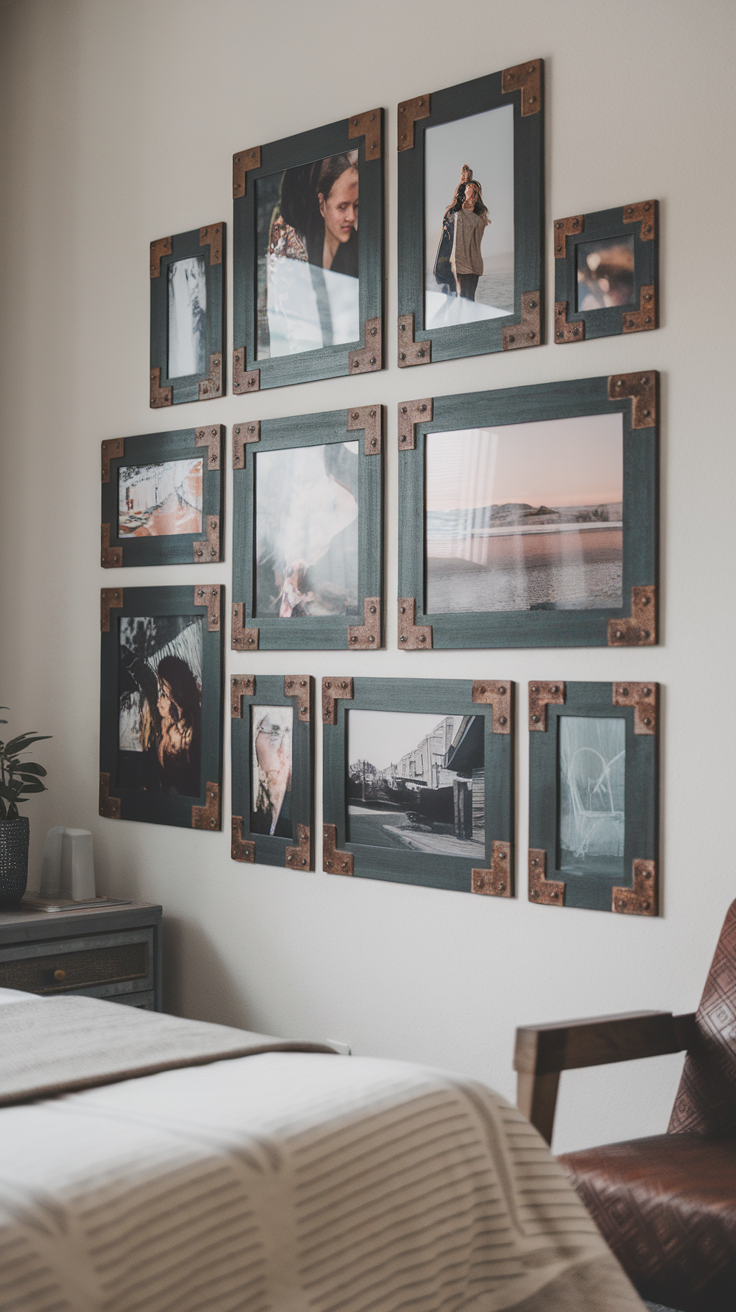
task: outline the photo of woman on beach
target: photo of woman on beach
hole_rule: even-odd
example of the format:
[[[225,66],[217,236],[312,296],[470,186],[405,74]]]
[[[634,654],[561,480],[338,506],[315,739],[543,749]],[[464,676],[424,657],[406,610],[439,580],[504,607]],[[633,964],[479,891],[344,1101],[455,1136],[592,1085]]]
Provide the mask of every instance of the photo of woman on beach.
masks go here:
[[[158,793],[198,797],[200,792],[202,669],[203,649],[202,619],[188,616],[126,617],[120,620],[119,755],[118,786]]]

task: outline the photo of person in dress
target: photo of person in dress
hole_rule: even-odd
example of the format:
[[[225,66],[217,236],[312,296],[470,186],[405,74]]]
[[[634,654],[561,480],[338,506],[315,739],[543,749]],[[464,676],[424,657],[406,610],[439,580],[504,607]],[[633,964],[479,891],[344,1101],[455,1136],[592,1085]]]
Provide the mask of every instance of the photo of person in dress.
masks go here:
[[[455,190],[451,204],[446,209],[443,217],[442,230],[434,265],[434,275],[440,291],[446,294],[455,295],[457,290],[455,278],[451,264],[451,259],[454,236],[454,214],[462,208],[467,183],[472,180],[473,174],[472,170],[467,164],[463,164],[459,182]]]
[[[203,649],[202,619],[187,616],[126,617],[120,621],[119,755],[118,785],[142,791],[196,797],[200,796],[202,671]]]
[[[251,706],[252,743],[252,787],[251,832],[286,837],[293,837],[290,809],[290,800],[292,776],[292,749],[293,711],[291,707],[276,706]]]
[[[483,203],[479,184],[469,180],[465,186],[462,204],[453,214],[453,242],[450,262],[455,281],[457,296],[474,302],[479,279],[484,269],[480,248],[485,229],[490,223],[487,209]]]

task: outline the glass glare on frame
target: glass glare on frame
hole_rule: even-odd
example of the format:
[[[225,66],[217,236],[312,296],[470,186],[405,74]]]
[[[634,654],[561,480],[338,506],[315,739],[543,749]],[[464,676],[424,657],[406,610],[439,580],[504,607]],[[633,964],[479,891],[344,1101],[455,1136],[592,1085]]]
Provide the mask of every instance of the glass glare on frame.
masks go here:
[[[291,838],[293,834],[291,811],[292,764],[293,754],[293,708],[285,706],[259,706],[251,705],[251,769],[252,787],[250,828],[252,833]]]
[[[158,794],[177,794],[194,797],[200,796],[202,674],[203,668],[203,620],[199,617],[183,616],[126,617],[119,620],[119,675],[118,786]]]
[[[118,472],[118,538],[152,537],[202,532],[203,457],[185,459],[144,465],[119,467]]]
[[[611,238],[576,244],[577,272],[577,311],[583,312],[615,306],[626,306],[634,303],[634,236]]]
[[[559,784],[560,809],[559,820],[559,870],[567,875],[599,875],[622,880],[624,875],[625,799],[625,722],[623,718],[581,717],[561,715],[558,720]]]
[[[199,255],[171,262],[168,267],[168,377],[173,378],[206,373],[205,333],[206,329],[207,296],[205,256]]]

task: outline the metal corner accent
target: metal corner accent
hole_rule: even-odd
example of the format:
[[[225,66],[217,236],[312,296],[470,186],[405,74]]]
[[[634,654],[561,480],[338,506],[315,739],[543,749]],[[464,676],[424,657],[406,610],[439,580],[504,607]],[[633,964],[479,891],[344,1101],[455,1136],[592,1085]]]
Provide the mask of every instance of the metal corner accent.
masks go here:
[[[245,195],[246,189],[246,173],[251,170],[260,167],[261,161],[261,148],[257,147],[233,154],[233,198],[237,199]]]
[[[160,277],[160,267],[161,257],[172,254],[172,238],[171,236],[150,242],[150,262],[149,267],[150,275],[151,279]]]
[[[529,730],[547,732],[547,704],[561,705],[565,703],[566,687],[564,682],[542,682],[537,681],[529,683]]]
[[[513,684],[507,681],[496,681],[474,680],[472,686],[472,700],[474,704],[490,704],[492,708],[492,732],[500,734],[511,734],[513,707]]]
[[[118,798],[110,797],[109,793],[110,777],[109,773],[100,772],[99,777],[99,814],[105,818],[120,820],[121,816],[121,800]]]
[[[208,446],[207,468],[213,470],[221,470],[221,440],[223,433],[223,425],[214,425],[195,429],[195,447]]]
[[[308,723],[311,719],[312,692],[310,676],[284,676],[284,695],[298,700],[298,718],[301,722]]]
[[[502,327],[502,347],[504,351],[526,348],[541,345],[541,326],[540,291],[524,292],[521,298],[521,322]]]
[[[378,650],[381,646],[381,601],[379,597],[364,599],[363,607],[364,613],[364,620],[362,625],[349,625],[347,631],[349,648],[360,650]]]
[[[382,449],[383,411],[383,405],[374,405],[352,408],[347,411],[346,431],[364,430],[364,455],[380,454]]]
[[[222,263],[222,234],[224,225],[221,223],[200,228],[199,240],[201,246],[210,245],[210,266],[218,265]]]
[[[194,606],[207,606],[207,622],[208,632],[219,632],[221,625],[220,603],[221,585],[200,585],[194,587]]]
[[[612,702],[613,706],[634,706],[634,735],[656,735],[658,727],[658,683],[624,682],[622,683],[613,683]]]
[[[623,221],[626,223],[641,222],[640,237],[641,241],[651,241],[657,236],[657,202],[652,200],[645,202],[623,206]]]
[[[150,408],[163,408],[172,405],[173,401],[173,386],[161,387],[160,383],[161,377],[161,368],[157,367],[150,370]]]
[[[658,886],[657,865],[654,860],[633,859],[632,887],[612,887],[612,911],[624,914],[651,916],[658,916]]]
[[[414,123],[418,120],[428,117],[430,113],[430,95],[426,94],[399,103],[397,114],[397,130],[398,134],[397,149],[400,151],[413,148],[415,143],[414,138]]]
[[[220,523],[219,516],[206,516],[206,538],[198,540],[193,543],[193,563],[211,564],[218,563],[220,559]]]
[[[110,612],[111,608],[119,608],[123,606],[123,588],[103,588],[101,591],[101,632],[110,632]]]
[[[635,430],[655,426],[657,419],[657,393],[658,375],[657,371],[646,371],[639,373],[630,373],[610,376],[608,380],[608,396],[610,400],[616,400],[630,398],[632,402],[632,426]]]
[[[554,252],[555,258],[565,258],[567,253],[566,240],[568,236],[581,234],[585,229],[585,215],[577,215],[554,221]]]
[[[581,341],[585,339],[585,321],[573,322],[567,322],[568,302],[555,302],[554,341],[562,344],[575,341]]]
[[[200,381],[198,387],[198,396],[199,400],[213,399],[222,395],[222,352],[210,353],[209,362],[209,374],[207,378]]]
[[[433,397],[413,401],[399,403],[398,412],[399,450],[415,450],[415,425],[424,422],[431,422],[433,418]]]
[[[336,699],[352,700],[353,696],[353,678],[322,678],[322,723],[335,726],[337,722]]]
[[[635,332],[653,330],[658,326],[658,310],[654,284],[641,286],[640,293],[640,307],[638,311],[622,311],[623,334]]]
[[[260,391],[260,370],[245,371],[245,347],[233,350],[233,393],[239,395]]]
[[[546,863],[546,851],[542,849],[529,849],[528,857],[528,899],[539,904],[561,906],[565,903],[565,883],[560,881],[547,880],[545,875]]]
[[[255,695],[255,675],[232,675],[230,683],[230,698],[231,718],[242,718],[242,697]]]
[[[259,628],[245,628],[245,603],[233,603],[231,610],[231,649],[239,651],[252,651],[258,649],[259,643]]]
[[[492,846],[491,869],[477,869],[473,868],[471,873],[472,879],[471,892],[491,896],[510,898],[512,894],[512,851],[510,842],[493,841]]]
[[[413,313],[398,315],[398,367],[403,368],[419,365],[431,363],[431,339],[415,343],[414,336],[414,317]]]
[[[102,483],[109,483],[110,479],[110,463],[112,459],[124,457],[124,438],[104,440],[101,444],[101,479]]]
[[[212,830],[220,828],[220,807],[219,784],[207,781],[205,795],[206,801],[204,806],[192,806],[192,828]]]
[[[117,568],[122,566],[123,556],[123,551],[122,547],[110,547],[110,541],[111,527],[109,523],[101,525],[101,564],[103,568]]]
[[[332,824],[323,824],[323,870],[329,873],[352,876],[354,872],[354,858],[352,853],[342,851],[337,848],[337,826]]]
[[[256,443],[260,442],[260,421],[254,421],[247,423],[241,423],[233,426],[233,469],[245,469],[245,453],[244,448],[246,444]]]
[[[631,616],[608,620],[607,639],[608,646],[631,646],[656,645],[657,639],[656,590],[654,585],[632,587]]]
[[[312,856],[312,839],[310,826],[299,823],[297,827],[297,846],[287,846],[285,850],[285,865],[290,868],[306,870],[311,870],[313,865]]]
[[[433,633],[431,625],[415,625],[415,618],[416,604],[414,598],[398,598],[398,643],[401,650],[427,650],[433,648]]]
[[[255,863],[255,842],[243,839],[244,824],[242,817],[232,815],[231,820],[231,858],[242,863]]]
[[[525,117],[540,112],[542,105],[541,78],[542,60],[534,60],[527,63],[522,64],[503,70],[502,75],[502,94],[507,94],[521,88],[521,116]]]
[[[381,110],[377,109],[350,118],[348,122],[348,135],[350,139],[365,137],[365,158],[366,162],[381,158]]]
[[[383,365],[382,338],[381,318],[375,318],[365,321],[363,337],[367,345],[349,352],[349,374],[357,374],[381,370]]]

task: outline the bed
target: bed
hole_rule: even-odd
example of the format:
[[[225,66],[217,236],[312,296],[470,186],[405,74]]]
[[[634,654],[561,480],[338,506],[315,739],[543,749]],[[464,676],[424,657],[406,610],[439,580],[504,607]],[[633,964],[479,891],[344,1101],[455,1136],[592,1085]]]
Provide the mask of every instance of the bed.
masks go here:
[[[8,1312],[400,1312],[632,1312],[643,1307],[537,1132],[505,1100],[477,1082],[398,1061],[338,1056],[330,1051],[81,997],[37,998],[0,992],[0,1217],[0,1310]]]

